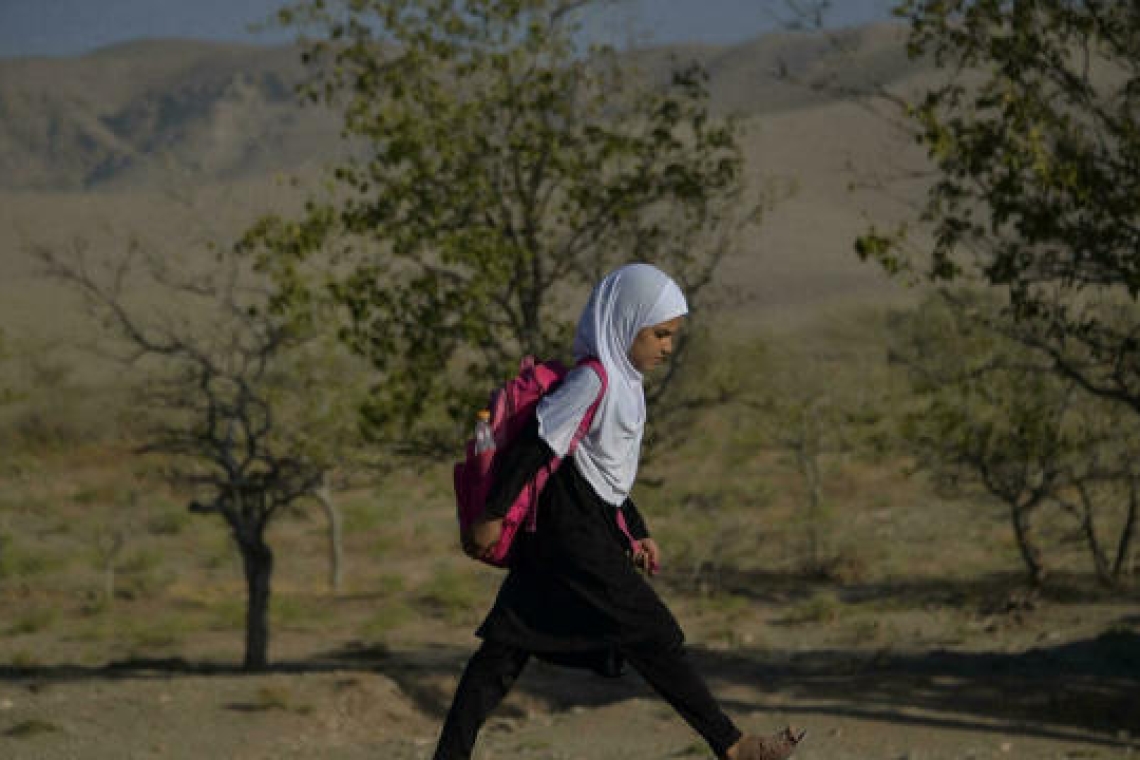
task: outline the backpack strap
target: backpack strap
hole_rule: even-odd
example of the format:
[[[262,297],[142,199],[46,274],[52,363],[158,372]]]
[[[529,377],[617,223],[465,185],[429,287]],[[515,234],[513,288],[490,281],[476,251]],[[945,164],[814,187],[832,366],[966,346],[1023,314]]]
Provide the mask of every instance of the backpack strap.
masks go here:
[[[595,371],[601,381],[601,387],[598,396],[588,409],[573,438],[567,451],[567,457],[572,453],[580,441],[588,432],[598,407],[605,395],[608,384],[607,373],[601,361],[595,357],[586,357],[579,362],[577,366],[588,366]],[[619,506],[615,516],[618,527],[628,541],[631,555],[635,555],[639,548],[639,542],[633,536],[625,519],[623,510]],[[650,568],[651,574],[656,574],[660,568],[656,562]]]
[[[570,455],[576,448],[580,441],[588,432],[598,407],[605,395],[608,384],[608,379],[606,371],[601,361],[595,357],[587,357],[578,362],[578,367],[589,366],[597,375],[601,382],[601,387],[597,397],[587,410],[568,447],[566,456]]]
[[[565,456],[554,460],[548,471],[550,472],[573,453],[580,441],[588,432],[598,407],[605,394],[608,383],[607,375],[604,367],[600,360],[594,357],[587,357],[578,362],[578,366],[588,366],[594,371],[601,381],[601,388],[596,399],[590,405],[570,442]],[[527,530],[533,533],[537,528],[537,489],[532,496],[532,506],[529,510],[526,520]],[[528,487],[535,488],[533,481]]]

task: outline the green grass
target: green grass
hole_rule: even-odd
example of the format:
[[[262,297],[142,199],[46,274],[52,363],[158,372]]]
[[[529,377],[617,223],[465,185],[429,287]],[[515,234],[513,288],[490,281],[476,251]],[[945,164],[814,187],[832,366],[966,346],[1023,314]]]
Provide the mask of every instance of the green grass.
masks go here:
[[[635,497],[663,551],[665,575],[655,581],[682,618],[691,618],[696,640],[734,647],[785,646],[784,638],[815,630],[844,646],[890,646],[922,633],[920,641],[977,644],[976,600],[936,611],[913,593],[846,602],[853,587],[898,584],[902,589],[976,580],[994,574],[1016,574],[1021,569],[1006,517],[978,498],[943,499],[922,477],[906,478],[903,458],[836,457],[827,463],[825,491],[833,506],[829,521],[819,526],[827,550],[823,569],[807,567],[802,486],[789,459],[758,440],[744,447],[733,437],[735,428],[755,422],[751,412],[731,405],[685,423],[687,438],[678,449],[659,449],[647,461]],[[3,661],[37,667],[86,659],[98,663],[128,653],[142,657],[184,652],[223,651],[222,658],[239,656],[245,622],[245,588],[240,557],[224,520],[185,512],[188,496],[156,481],[162,465],[149,460],[147,472],[121,448],[110,452],[94,448],[21,454],[0,467],[9,487],[0,494],[0,604],[10,613],[0,625]],[[344,520],[344,587],[335,599],[324,590],[327,566],[324,518],[313,508],[306,519],[275,519],[269,535],[275,558],[270,635],[285,632],[291,646],[313,646],[327,652],[352,639],[390,645],[466,636],[488,608],[502,573],[484,572],[459,554],[446,464],[394,474],[378,486],[357,489],[338,498]],[[111,528],[123,528],[128,539],[116,561],[118,598],[101,600],[102,566],[94,538]],[[1058,543],[1045,549],[1064,566],[1087,570],[1080,545]],[[744,583],[757,583],[763,594],[742,593]],[[148,495],[130,506],[130,488]],[[759,365],[745,368],[750,376],[764,373]],[[287,697],[277,709],[298,709]]]
[[[403,592],[407,586],[407,581],[404,576],[395,574],[384,574],[377,577],[372,584],[375,592],[384,597],[390,597],[395,596]]]
[[[200,517],[190,513],[185,504],[177,504],[159,499],[152,506],[152,510],[146,521],[146,531],[153,536],[181,536]]]
[[[116,596],[127,599],[152,598],[160,595],[174,580],[173,570],[164,560],[164,555],[156,549],[141,549],[129,554],[118,566],[118,573],[116,583]]]
[[[381,601],[377,608],[358,629],[361,636],[367,640],[382,640],[390,634],[417,619],[418,614],[416,609],[403,600]]]
[[[194,516],[197,522],[202,523],[202,527],[193,531],[193,555],[199,565],[213,576],[228,575],[241,572],[241,564],[240,553],[233,539],[226,531],[219,529],[220,521],[203,516]]]
[[[132,615],[125,619],[120,618],[117,622],[116,629],[117,638],[126,643],[133,653],[141,654],[154,650],[169,650],[178,648],[192,632],[200,627],[196,618],[165,611],[161,616],[137,616]]]
[[[40,667],[43,665],[42,659],[33,653],[23,649],[13,652],[8,658],[8,663],[12,668],[19,669],[32,669]]]
[[[5,634],[9,636],[15,636],[35,634],[45,631],[52,627],[61,616],[58,610],[47,608],[25,610],[15,615],[11,623],[5,630]]]
[[[80,487],[72,494],[71,499],[74,503],[85,506],[97,504],[111,504],[120,501],[120,491],[116,486],[100,485],[85,485]]]
[[[234,597],[215,600],[210,606],[206,622],[209,629],[219,631],[241,630],[244,626],[246,611],[246,602],[244,598]]]
[[[101,645],[118,639],[119,635],[113,615],[109,611],[111,607],[104,607],[98,611],[92,612],[84,610],[84,617],[73,624],[66,635],[67,640],[79,643]]]
[[[417,589],[417,596],[420,603],[428,612],[453,622],[460,622],[468,620],[486,603],[485,589],[478,576],[469,567],[466,571],[448,566],[442,566],[437,568],[431,577]]]
[[[797,625],[810,624],[829,624],[836,623],[845,613],[845,608],[835,591],[828,589],[815,592],[811,597],[793,606],[784,617],[784,622]]]
[[[294,631],[308,631],[319,630],[322,626],[322,622],[329,617],[328,611],[322,608],[325,606],[317,603],[312,599],[287,596],[277,592],[270,599],[270,623],[272,628],[288,629]]]
[[[376,530],[392,520],[396,516],[395,510],[390,507],[386,507],[381,499],[378,497],[373,499],[348,501],[341,507],[341,514],[343,522],[343,528],[346,534],[357,534]]]
[[[390,556],[402,553],[406,550],[408,543],[404,536],[395,531],[383,533],[375,537],[371,542],[370,548],[373,554],[377,556]]]
[[[11,579],[26,581],[34,581],[52,573],[66,565],[66,559],[44,549],[36,552],[33,542],[25,540],[18,542],[13,538],[0,535],[0,580]]]

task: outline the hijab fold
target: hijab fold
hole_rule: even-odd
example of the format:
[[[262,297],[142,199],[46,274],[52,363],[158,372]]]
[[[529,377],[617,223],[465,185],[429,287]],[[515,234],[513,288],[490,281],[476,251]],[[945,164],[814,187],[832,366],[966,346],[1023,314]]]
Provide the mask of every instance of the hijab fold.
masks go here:
[[[681,290],[671,278],[651,265],[638,263],[624,266],[607,275],[594,289],[578,323],[573,350],[577,360],[588,357],[597,357],[606,369],[608,386],[588,432],[574,452],[574,464],[604,501],[619,507],[628,496],[636,477],[646,414],[642,375],[630,361],[629,352],[640,330],[688,314],[688,307]],[[559,456],[564,456],[584,411],[580,399],[573,399],[573,392],[565,394],[555,393],[543,400],[537,410],[541,435]],[[577,414],[565,414],[567,402],[583,412]],[[571,385],[579,387],[599,387],[578,382]]]

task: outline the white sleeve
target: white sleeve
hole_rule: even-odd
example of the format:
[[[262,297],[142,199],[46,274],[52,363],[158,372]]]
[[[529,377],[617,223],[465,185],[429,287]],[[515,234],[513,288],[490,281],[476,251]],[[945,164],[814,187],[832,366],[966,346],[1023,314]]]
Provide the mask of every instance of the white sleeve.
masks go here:
[[[538,429],[539,435],[560,458],[565,457],[575,434],[589,408],[597,398],[602,387],[601,380],[596,371],[587,366],[579,366],[570,371],[563,381],[553,392],[541,399],[537,407]]]

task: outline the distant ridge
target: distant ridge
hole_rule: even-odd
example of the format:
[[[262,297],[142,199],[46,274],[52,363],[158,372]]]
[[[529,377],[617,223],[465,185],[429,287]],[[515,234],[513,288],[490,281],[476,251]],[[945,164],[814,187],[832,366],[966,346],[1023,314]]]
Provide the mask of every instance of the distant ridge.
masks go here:
[[[674,46],[641,50],[630,55],[633,61],[652,75],[664,76],[671,61],[697,60],[708,70],[713,106],[719,113],[750,117],[825,104],[852,90],[866,91],[871,84],[890,86],[915,75],[922,68],[907,59],[905,48],[905,28],[896,24],[877,24],[830,33],[808,32],[777,32],[731,46]]]
[[[0,186],[9,189],[60,190],[94,189],[100,186],[146,184],[173,171],[188,179],[214,180],[283,169],[314,157],[314,147],[336,143],[336,121],[317,109],[302,109],[295,100],[294,87],[302,75],[298,52],[290,46],[264,47],[179,40],[147,41],[120,44],[74,58],[0,60]]]
[[[0,60],[0,189],[46,191],[144,187],[176,177],[192,183],[246,178],[326,163],[342,149],[337,117],[317,107],[300,107],[293,90],[304,74],[296,46],[267,46],[178,39],[123,42],[70,58],[13,58]],[[733,46],[673,46],[629,54],[651,76],[664,76],[672,60],[699,60],[709,69],[714,108],[748,117],[820,104],[836,97],[830,86],[855,86],[859,79],[890,82],[909,74],[899,26],[877,25],[831,34],[775,33]]]

